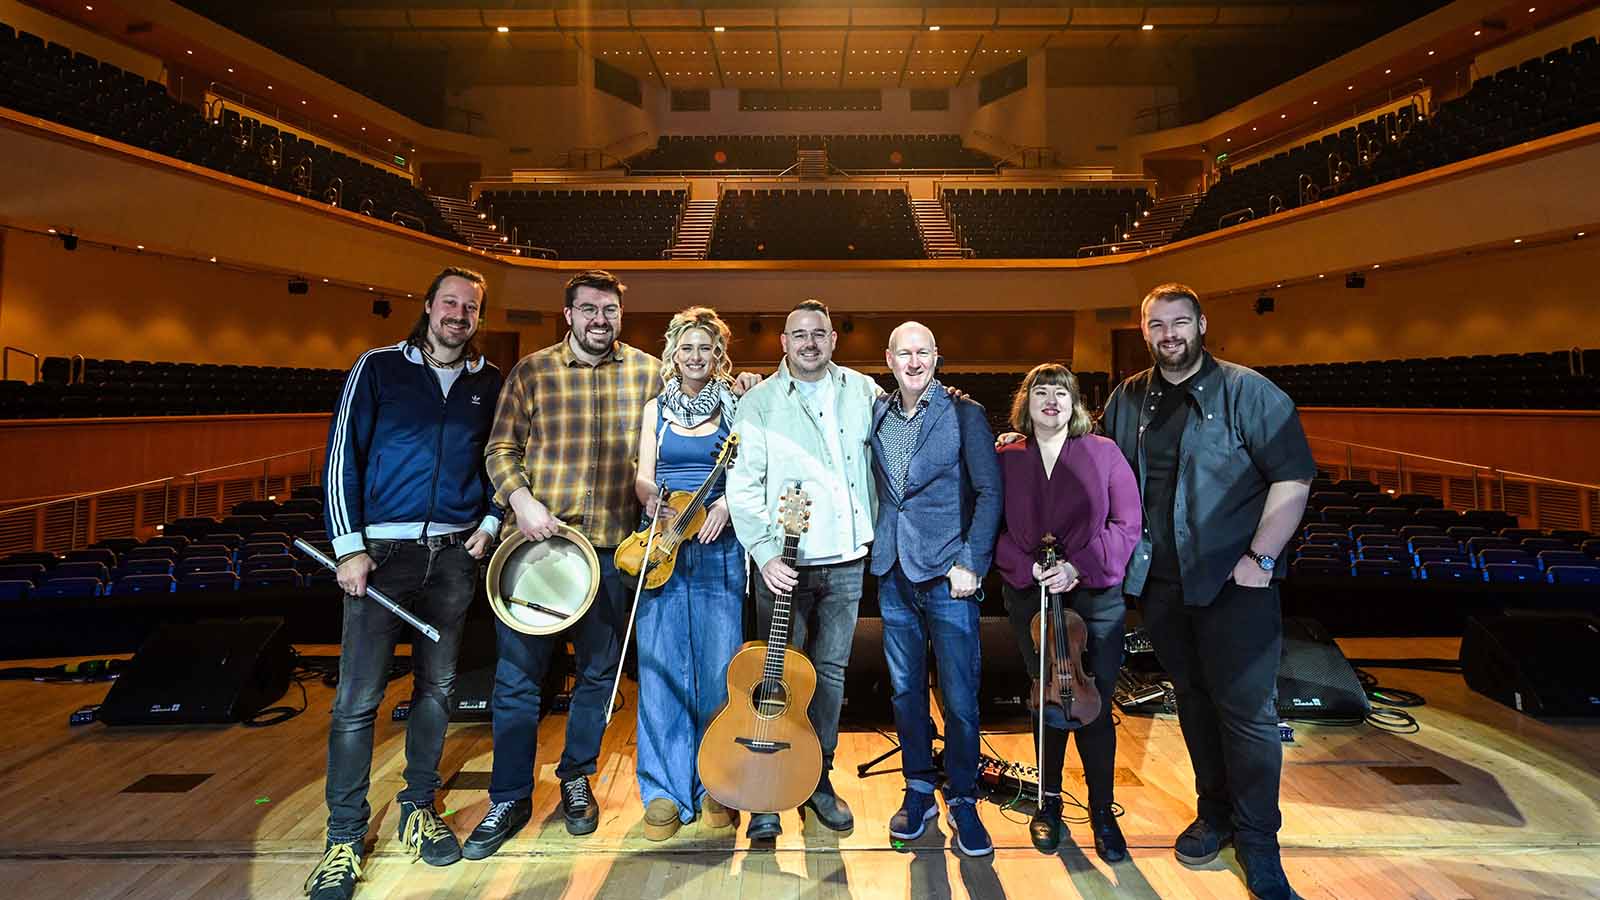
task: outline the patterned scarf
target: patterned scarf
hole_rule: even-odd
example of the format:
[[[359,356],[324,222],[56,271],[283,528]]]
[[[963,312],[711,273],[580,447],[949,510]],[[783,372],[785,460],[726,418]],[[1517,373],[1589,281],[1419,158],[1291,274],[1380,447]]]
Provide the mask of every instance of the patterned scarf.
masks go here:
[[[665,418],[681,428],[691,429],[707,421],[721,410],[730,422],[735,410],[737,401],[726,382],[720,379],[714,379],[692,397],[683,393],[679,376],[673,376],[666,384],[660,396],[660,407]]]

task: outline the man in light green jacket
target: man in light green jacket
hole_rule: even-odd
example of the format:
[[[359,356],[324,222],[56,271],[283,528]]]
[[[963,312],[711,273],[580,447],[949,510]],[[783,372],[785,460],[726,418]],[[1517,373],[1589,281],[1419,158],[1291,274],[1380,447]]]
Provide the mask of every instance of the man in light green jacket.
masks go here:
[[[822,747],[824,764],[821,780],[805,805],[828,829],[850,831],[854,820],[848,805],[835,794],[829,775],[837,742],[845,669],[849,660],[876,507],[869,441],[873,402],[882,391],[870,377],[831,362],[837,339],[824,303],[807,299],[789,314],[781,340],[785,355],[775,375],[750,390],[739,403],[734,429],[740,440],[738,459],[727,475],[727,499],[736,534],[758,568],[760,576],[752,580],[757,601],[759,636],[768,634],[776,593],[792,595],[791,645],[807,654],[817,671],[818,685],[808,712]],[[798,482],[811,502],[809,528],[801,537],[795,566],[782,560],[783,534],[776,517],[780,497]],[[773,839],[782,832],[778,814],[753,814],[746,832],[751,839]]]

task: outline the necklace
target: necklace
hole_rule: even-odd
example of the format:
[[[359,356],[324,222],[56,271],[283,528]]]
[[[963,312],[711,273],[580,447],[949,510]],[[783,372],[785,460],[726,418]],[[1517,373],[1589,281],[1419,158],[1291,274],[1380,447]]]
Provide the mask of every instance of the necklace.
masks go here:
[[[432,367],[443,369],[452,369],[464,364],[464,359],[460,357],[453,361],[448,363],[439,360],[429,352],[428,348],[424,345],[420,345],[419,350]]]

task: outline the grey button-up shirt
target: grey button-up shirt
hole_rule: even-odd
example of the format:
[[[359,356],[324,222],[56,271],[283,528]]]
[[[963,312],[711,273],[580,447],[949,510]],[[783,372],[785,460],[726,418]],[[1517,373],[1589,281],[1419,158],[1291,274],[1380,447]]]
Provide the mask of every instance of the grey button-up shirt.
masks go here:
[[[1173,528],[1186,606],[1210,606],[1254,537],[1271,483],[1315,478],[1315,464],[1292,400],[1264,376],[1246,367],[1217,360],[1207,353],[1189,391],[1190,414],[1182,436],[1173,513]],[[1137,475],[1141,495],[1145,488],[1144,434],[1150,423],[1155,370],[1151,369],[1127,378],[1109,397],[1102,423],[1103,431],[1117,443]],[[1141,595],[1150,566],[1151,540],[1147,526],[1128,566],[1123,590],[1130,595]]]

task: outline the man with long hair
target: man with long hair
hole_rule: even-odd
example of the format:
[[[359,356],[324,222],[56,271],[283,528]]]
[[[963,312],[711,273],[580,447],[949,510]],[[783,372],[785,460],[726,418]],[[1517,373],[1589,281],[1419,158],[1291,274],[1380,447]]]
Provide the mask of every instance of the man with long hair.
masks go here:
[[[422,312],[406,341],[365,352],[352,367],[330,426],[324,482],[326,526],[338,558],[337,581],[345,592],[339,678],[330,727],[326,792],[329,816],[325,856],[305,883],[312,900],[347,900],[354,894],[371,809],[368,802],[374,723],[403,622],[364,596],[370,584],[436,627],[441,639],[413,641],[414,686],[406,732],[405,789],[399,793],[399,837],[412,855],[432,865],[448,865],[462,858],[459,843],[433,806],[463,623],[477,584],[478,565],[499,529],[499,512],[491,506],[492,490],[481,463],[502,376],[473,346],[486,298],[486,282],[478,272],[451,266],[440,272],[427,291]]]

